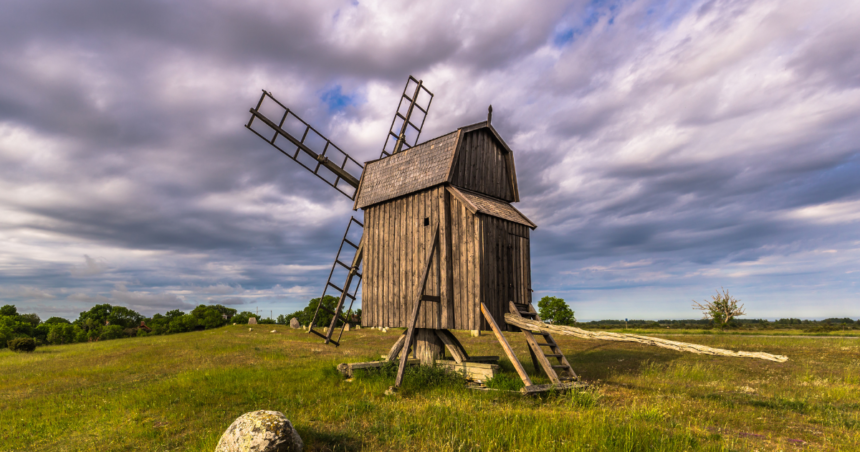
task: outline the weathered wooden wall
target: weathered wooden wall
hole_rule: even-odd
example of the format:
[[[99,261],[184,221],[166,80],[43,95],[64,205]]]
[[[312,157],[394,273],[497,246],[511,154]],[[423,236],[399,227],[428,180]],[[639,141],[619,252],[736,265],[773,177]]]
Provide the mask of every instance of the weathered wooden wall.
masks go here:
[[[493,216],[479,215],[481,232],[481,275],[482,281],[481,300],[488,308],[500,326],[504,324],[504,315],[508,310],[509,301],[522,304],[531,302],[531,282],[530,267],[529,228],[523,225],[504,220]],[[489,329],[486,321],[482,321],[481,329]]]
[[[362,298],[362,326],[406,327],[415,303],[416,285],[421,276],[432,241],[434,229],[438,221],[440,225],[440,250],[434,258],[425,293],[443,297],[441,302],[423,301],[417,325],[418,328],[448,329],[454,326],[450,324],[447,296],[450,283],[445,278],[440,289],[438,275],[450,273],[444,264],[449,260],[446,239],[448,234],[446,200],[447,194],[442,186],[436,187],[370,207],[365,209],[365,247]],[[430,225],[425,225],[426,217]]]
[[[479,221],[477,217],[455,198],[451,197],[449,202],[451,207],[451,223],[450,227],[451,235],[451,300],[453,308],[453,329],[472,330],[478,329],[480,324],[480,314],[478,301],[480,296],[481,284],[480,261]]]
[[[502,147],[485,128],[463,134],[459,148],[456,154],[456,160],[453,164],[453,171],[451,183],[456,186],[511,202],[515,200],[509,173],[508,162]]]
[[[480,302],[485,303],[498,323],[502,324],[509,300],[524,304],[531,301],[529,230],[526,226],[484,214],[474,214],[441,186],[376,205],[365,208],[365,253],[362,301],[362,325],[370,327],[406,327],[415,302],[416,285],[421,275],[437,220],[440,226],[440,247],[428,279],[426,294],[440,296],[440,302],[423,301],[417,328],[474,330],[479,329],[490,330],[480,313]],[[423,225],[426,217],[430,225]]]

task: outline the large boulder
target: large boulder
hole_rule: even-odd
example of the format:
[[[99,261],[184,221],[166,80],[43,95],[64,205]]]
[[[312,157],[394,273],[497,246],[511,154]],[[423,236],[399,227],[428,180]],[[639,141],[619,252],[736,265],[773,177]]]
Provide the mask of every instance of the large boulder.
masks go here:
[[[294,329],[298,329],[301,328],[301,325],[297,318],[294,317],[290,319],[290,327]]]
[[[300,452],[303,448],[303,442],[289,420],[281,412],[261,410],[247,413],[237,418],[223,434],[214,452]]]
[[[249,317],[248,324],[250,325],[254,325],[258,324],[257,319],[255,317],[251,317],[250,319]]]

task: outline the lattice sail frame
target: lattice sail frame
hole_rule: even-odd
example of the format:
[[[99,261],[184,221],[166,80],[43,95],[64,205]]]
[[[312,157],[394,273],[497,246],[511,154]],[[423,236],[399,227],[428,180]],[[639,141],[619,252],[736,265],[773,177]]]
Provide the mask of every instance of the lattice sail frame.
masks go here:
[[[251,117],[246,127],[260,137],[353,201],[364,166],[346,153],[267,92],[264,89],[256,108],[250,108]],[[281,116],[277,119],[271,118]]]
[[[434,95],[424,86],[422,80],[418,80],[410,75],[401,96],[400,101],[380,156],[380,160],[402,150],[411,148],[417,144],[427,116]],[[416,110],[421,113],[420,124],[416,124],[413,117]],[[401,135],[405,136],[401,144],[398,141]]]

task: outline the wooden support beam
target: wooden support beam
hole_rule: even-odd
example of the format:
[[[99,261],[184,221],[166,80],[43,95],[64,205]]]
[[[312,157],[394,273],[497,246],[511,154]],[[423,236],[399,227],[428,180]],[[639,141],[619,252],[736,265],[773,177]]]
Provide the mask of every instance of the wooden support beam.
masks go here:
[[[415,337],[415,327],[419,313],[422,299],[432,264],[432,259],[435,253],[439,239],[439,225],[437,223],[430,248],[424,267],[423,274],[417,288],[414,299],[416,300],[407,331],[405,344],[412,345]],[[402,353],[400,363],[394,385],[392,389],[396,389],[401,385],[403,376],[407,363],[407,353]]]
[[[449,330],[434,330],[449,351],[456,362],[461,363],[468,361],[468,356],[462,346]]]
[[[493,318],[485,304],[481,303],[480,305],[482,313],[496,336],[507,356],[512,363],[523,382],[526,388],[532,386],[532,383],[528,375],[520,362],[517,358],[513,350],[503,335],[499,327]]]
[[[406,340],[406,332],[404,329],[404,332],[398,339],[392,347],[385,359],[385,361],[392,361],[396,359],[403,348]],[[407,355],[408,355],[408,350],[406,351]]]

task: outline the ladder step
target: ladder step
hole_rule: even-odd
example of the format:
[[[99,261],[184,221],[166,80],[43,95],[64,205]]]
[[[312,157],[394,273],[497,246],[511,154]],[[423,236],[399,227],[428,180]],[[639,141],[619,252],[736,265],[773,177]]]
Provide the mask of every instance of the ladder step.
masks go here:
[[[349,240],[345,238],[344,237],[344,242],[348,244],[357,249],[358,249],[358,245],[355,244]]]
[[[565,355],[558,353],[560,354],[545,354],[546,357],[552,357],[559,358],[564,356]]]
[[[537,315],[538,314],[530,312],[524,311],[518,311],[521,316],[528,316],[533,317]]]
[[[552,365],[553,368],[566,369],[570,369],[570,367],[566,365]]]
[[[334,288],[339,291],[339,292],[344,293],[343,289],[342,289],[336,285],[330,282],[328,282],[328,285]],[[348,293],[345,293],[346,296],[354,300],[355,300],[355,297],[352,295]]]
[[[544,343],[537,343],[538,346],[543,346],[554,347],[555,345],[556,344]]]
[[[352,268],[348,265],[344,263],[339,260],[336,259],[335,262],[348,270]]]
[[[320,337],[321,338],[325,339],[325,335],[322,334],[312,329],[310,329],[309,332],[314,334]]]

